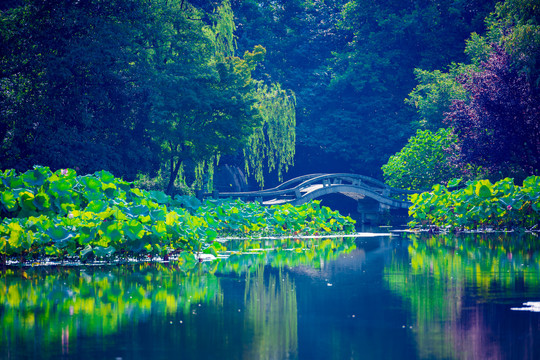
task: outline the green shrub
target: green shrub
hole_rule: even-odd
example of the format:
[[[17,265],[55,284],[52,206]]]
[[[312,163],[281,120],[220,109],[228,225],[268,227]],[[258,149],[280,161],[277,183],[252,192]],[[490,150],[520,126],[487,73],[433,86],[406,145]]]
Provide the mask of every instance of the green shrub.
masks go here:
[[[395,187],[416,190],[428,189],[433,185],[439,183],[445,183],[451,179],[459,176],[458,169],[453,166],[450,161],[450,154],[447,150],[455,143],[456,138],[451,129],[446,129],[442,128],[434,133],[429,130],[422,131],[418,130],[416,136],[410,138],[408,142],[401,151],[390,157],[388,163],[382,167],[384,174],[385,182],[389,185]]]

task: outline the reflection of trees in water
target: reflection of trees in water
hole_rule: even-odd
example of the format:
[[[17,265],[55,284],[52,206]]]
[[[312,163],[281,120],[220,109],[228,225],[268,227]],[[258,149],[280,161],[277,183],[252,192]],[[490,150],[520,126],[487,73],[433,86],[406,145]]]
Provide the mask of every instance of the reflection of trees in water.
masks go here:
[[[297,353],[297,310],[295,285],[286,268],[300,266],[318,268],[326,262],[355,249],[354,239],[304,240],[288,239],[268,246],[275,249],[251,254],[235,254],[226,259],[202,263],[181,261],[169,264],[143,263],[134,265],[72,268],[31,268],[11,270],[0,276],[0,320],[3,330],[0,336],[0,357],[9,353],[14,357],[26,350],[20,344],[31,344],[43,354],[67,353],[78,346],[77,341],[82,337],[105,339],[125,331],[131,331],[142,324],[154,331],[163,331],[163,321],[183,324],[190,332],[182,333],[176,328],[168,330],[159,341],[164,344],[168,337],[182,337],[183,345],[196,348],[194,344],[201,344],[202,334],[211,330],[218,339],[233,327],[249,329],[249,331],[236,332],[249,347],[255,357],[272,359]],[[243,300],[224,289],[223,283],[229,276],[245,281],[245,295]],[[221,339],[223,348],[231,350],[232,345]],[[245,306],[245,310],[235,314],[226,313]],[[230,310],[230,303],[234,303],[234,310]]]
[[[415,333],[420,357],[424,358],[487,359],[497,359],[506,357],[497,338],[512,336],[512,330],[501,328],[496,322],[506,322],[501,318],[495,318],[492,302],[497,299],[504,299],[510,304],[513,299],[521,299],[528,294],[536,298],[540,287],[540,245],[536,237],[526,235],[520,236],[471,235],[458,237],[451,235],[444,235],[433,237],[422,237],[411,235],[408,250],[408,257],[394,259],[389,267],[385,269],[385,278],[390,289],[404,298],[411,311],[411,317],[409,325]],[[537,323],[529,332],[528,336],[532,338],[532,332],[540,330]],[[525,349],[532,344],[524,344],[525,348],[519,349],[523,354],[532,349]],[[492,311],[491,316],[486,316],[486,311]]]
[[[297,321],[297,302],[295,285],[288,273],[281,270],[273,271],[260,265],[254,275],[246,274],[246,281],[245,300],[246,306],[245,327],[250,330],[244,334],[243,344],[251,341],[253,345],[250,349],[251,354],[247,354],[247,358],[272,359],[296,358],[298,348]]]
[[[69,334],[81,336],[104,336],[116,333],[124,327],[129,326],[145,321],[152,315],[164,316],[178,312],[189,313],[193,303],[210,303],[214,306],[221,306],[222,296],[218,280],[199,271],[184,273],[174,266],[169,267],[153,263],[138,264],[140,265],[118,267],[61,269],[49,268],[32,268],[25,270],[9,271],[0,280],[0,297],[4,299],[0,307],[0,319],[3,329],[3,333],[0,339],[0,348],[8,349],[19,340],[35,343],[46,353],[53,343],[61,339],[63,344],[69,341]],[[71,346],[73,347],[77,337],[72,335]],[[16,353],[17,347],[11,350]]]

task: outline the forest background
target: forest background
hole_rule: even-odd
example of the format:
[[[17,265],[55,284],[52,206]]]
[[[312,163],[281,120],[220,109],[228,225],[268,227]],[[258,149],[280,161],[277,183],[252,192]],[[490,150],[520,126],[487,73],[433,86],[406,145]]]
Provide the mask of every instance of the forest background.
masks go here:
[[[336,0],[216,1],[114,0],[109,1],[35,0],[11,0],[0,5],[0,109],[1,169],[27,170],[37,164],[57,169],[73,168],[84,174],[104,169],[127,180],[144,178],[147,186],[158,186],[170,193],[183,186],[181,179],[194,186],[208,185],[215,164],[233,164],[249,171],[255,183],[273,185],[288,171],[287,177],[320,172],[352,172],[384,179],[393,186],[419,189],[456,177],[500,179],[508,175],[520,180],[540,169],[540,103],[539,92],[540,6],[536,0],[510,0],[500,3],[488,0],[394,1]]]

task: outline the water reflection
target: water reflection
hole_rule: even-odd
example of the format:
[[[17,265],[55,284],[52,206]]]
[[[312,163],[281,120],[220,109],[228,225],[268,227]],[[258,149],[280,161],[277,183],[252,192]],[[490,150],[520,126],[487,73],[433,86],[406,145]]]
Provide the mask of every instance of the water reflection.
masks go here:
[[[33,268],[22,271],[10,271],[0,279],[0,296],[4,300],[1,306],[0,318],[3,329],[0,347],[6,350],[9,358],[18,358],[23,350],[19,344],[30,344],[40,352],[57,355],[58,342],[61,341],[61,354],[68,354],[78,338],[99,336],[104,337],[116,333],[124,327],[146,322],[151,316],[157,315],[163,317],[173,314],[189,314],[194,304],[209,303],[217,307],[221,306],[222,294],[217,278],[205,275],[203,269],[185,274],[180,271],[174,266],[148,263],[125,267],[83,268],[64,269],[60,268]]]
[[[355,249],[354,238],[343,239],[293,239],[234,242],[227,243],[229,258],[200,263],[186,256],[171,264],[148,263],[120,266],[63,268],[50,267],[42,268],[12,269],[0,277],[0,321],[3,329],[0,341],[0,357],[10,359],[29,357],[44,358],[93,358],[106,353],[110,356],[131,358],[134,353],[140,354],[140,343],[153,342],[150,357],[175,353],[201,358],[226,354],[230,357],[270,359],[296,357],[298,344],[296,291],[294,282],[284,269],[299,266],[318,268],[323,264]],[[250,253],[242,253],[238,250],[255,251]],[[239,344],[249,345],[244,349]]]
[[[539,257],[540,243],[537,237],[530,235],[471,235],[457,237],[452,235],[426,236],[410,235],[406,258],[400,252],[394,252],[395,258],[385,270],[385,279],[390,290],[404,299],[409,311],[408,324],[414,330],[420,358],[469,359],[534,359],[535,343],[538,347],[540,324],[539,317],[525,316],[511,312],[512,306],[521,305],[524,299],[540,299],[540,261]]]
[[[13,269],[0,277],[0,359],[172,359],[499,359],[540,359],[540,313],[513,310],[530,301],[533,308],[540,300],[540,243],[536,237],[478,236],[457,237],[452,236],[391,238],[385,236],[366,238],[296,239],[231,241],[223,244],[223,253],[216,261],[199,263],[195,258],[184,254],[176,261],[168,264],[146,263],[119,266]]]

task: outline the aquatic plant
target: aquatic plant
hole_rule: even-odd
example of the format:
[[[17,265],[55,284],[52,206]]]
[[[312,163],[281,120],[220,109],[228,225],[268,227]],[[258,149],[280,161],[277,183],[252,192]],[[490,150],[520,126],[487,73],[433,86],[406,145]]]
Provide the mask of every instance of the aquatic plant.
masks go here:
[[[211,245],[218,236],[245,235],[253,236],[267,233],[290,234],[354,230],[354,220],[313,202],[297,207],[286,205],[267,207],[257,203],[247,203],[237,200],[210,200],[201,202],[193,198],[178,196],[173,198],[160,191],[148,191],[135,188],[133,184],[114,177],[111,173],[104,171],[82,176],[71,169],[63,169],[53,172],[48,168],[38,166],[20,175],[13,170],[0,171],[0,254],[5,265],[7,258],[18,258],[20,262],[49,256],[57,259],[72,258],[83,260],[102,258],[165,257],[184,251],[198,252],[205,251],[213,252],[217,245]]]
[[[450,181],[448,188],[442,185],[436,185],[432,187],[432,191],[411,195],[410,199],[413,203],[409,210],[409,214],[413,219],[410,223],[411,227],[419,226],[424,227],[431,226],[461,230],[469,230],[483,228],[506,229],[532,229],[537,228],[540,222],[540,176],[531,176],[524,180],[522,187],[515,185],[513,179],[506,178],[493,184],[488,180],[468,181],[464,187],[452,191],[448,189],[459,185],[459,180]]]

